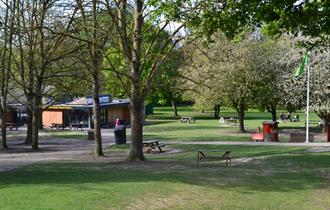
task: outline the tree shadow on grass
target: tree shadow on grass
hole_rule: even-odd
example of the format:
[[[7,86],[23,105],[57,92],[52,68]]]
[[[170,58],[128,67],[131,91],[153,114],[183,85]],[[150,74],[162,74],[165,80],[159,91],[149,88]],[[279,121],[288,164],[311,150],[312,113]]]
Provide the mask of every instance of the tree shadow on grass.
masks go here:
[[[321,177],[319,171],[330,168],[327,160],[330,154],[318,155],[305,154],[305,155],[296,156],[286,155],[255,162],[238,164],[228,167],[224,167],[223,163],[210,165],[209,163],[199,168],[196,167],[194,159],[190,161],[166,160],[157,160],[142,162],[114,161],[77,163],[71,162],[66,162],[50,164],[43,164],[26,167],[12,171],[0,173],[1,182],[0,189],[9,187],[13,185],[49,185],[50,188],[61,185],[72,185],[81,188],[82,184],[88,190],[88,184],[113,185],[117,183],[137,183],[160,182],[180,183],[222,190],[227,190],[243,192],[255,191],[268,192],[291,192],[299,190],[319,189],[324,187],[326,180]],[[305,167],[311,167],[309,170]]]

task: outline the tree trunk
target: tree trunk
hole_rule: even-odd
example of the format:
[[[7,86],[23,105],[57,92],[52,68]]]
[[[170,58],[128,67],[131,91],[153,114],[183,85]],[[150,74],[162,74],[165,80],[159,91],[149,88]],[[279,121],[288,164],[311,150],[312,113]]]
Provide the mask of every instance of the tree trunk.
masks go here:
[[[143,152],[143,123],[144,119],[143,114],[144,104],[144,100],[139,95],[133,94],[132,95],[130,99],[131,100],[130,104],[131,124],[131,141],[130,152],[128,158],[128,160],[145,160],[145,158]]]
[[[101,128],[100,110],[99,93],[99,83],[97,75],[95,76],[94,74],[93,79],[93,105],[94,123],[94,130],[95,148],[95,155],[99,157],[102,156],[104,156],[102,148]]]
[[[27,109],[27,123],[26,121],[27,129],[26,138],[24,144],[31,145],[32,143],[32,113],[30,109]]]
[[[244,111],[242,112],[237,113],[239,114],[239,131],[242,132],[246,132],[244,126],[244,115],[245,115]]]
[[[214,118],[217,119],[219,118],[220,112],[220,105],[215,105],[214,108],[214,112],[215,110],[214,114]]]
[[[127,60],[130,63],[128,67],[130,71],[131,77],[130,105],[131,121],[131,145],[128,160],[145,160],[143,153],[143,133],[144,111],[144,99],[141,85],[142,71],[141,62],[142,42],[143,34],[142,30],[143,24],[143,0],[135,0],[134,17],[134,26],[132,34],[133,34],[132,50],[131,51],[126,47],[129,46],[129,39],[122,40],[122,45],[126,52],[128,56]],[[123,24],[123,28],[127,26],[127,22]],[[121,2],[126,5],[126,0]]]
[[[179,116],[177,110],[177,106],[175,101],[173,100],[171,100],[172,107],[174,114],[174,116]]]
[[[40,96],[36,96],[35,95],[34,100],[32,115],[32,149],[34,150],[38,150],[39,148],[38,144],[39,136],[40,119],[41,109],[41,98]]]
[[[271,107],[272,121],[276,122],[275,121],[277,120],[276,113],[276,107],[272,106]]]
[[[244,104],[242,103],[240,103],[238,109],[237,109],[239,120],[239,131],[242,132],[246,132],[244,126],[244,115],[245,117]]]
[[[2,109],[1,113],[2,117],[1,130],[2,134],[1,132],[2,140],[1,145],[1,149],[8,149],[8,147],[6,139],[6,115],[4,111]]]

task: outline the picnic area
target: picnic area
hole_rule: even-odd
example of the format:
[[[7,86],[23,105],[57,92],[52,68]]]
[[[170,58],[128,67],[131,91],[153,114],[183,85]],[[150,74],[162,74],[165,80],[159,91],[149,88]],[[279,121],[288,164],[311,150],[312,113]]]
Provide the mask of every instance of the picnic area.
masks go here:
[[[126,161],[129,150],[129,144],[115,145],[113,129],[103,129],[102,133],[104,141],[105,157],[97,159],[93,156],[93,141],[87,140],[87,130],[52,129],[44,130],[40,138],[41,152],[31,152],[22,146],[20,150],[0,153],[0,161],[17,161],[17,166],[6,170],[0,170],[1,210],[32,209],[155,209],[216,209],[220,207],[224,209],[297,209],[327,209],[330,205],[329,195],[330,145],[326,143],[318,127],[311,127],[312,132],[315,136],[315,143],[289,143],[290,133],[304,129],[304,122],[287,122],[279,124],[280,142],[252,142],[251,133],[268,117],[267,113],[252,110],[247,112],[246,123],[248,133],[238,133],[236,125],[219,124],[219,120],[212,118],[212,112],[200,112],[192,110],[191,107],[178,107],[183,116],[191,116],[196,119],[196,123],[180,123],[181,117],[172,117],[170,107],[156,107],[153,114],[147,117],[144,129],[144,145],[147,161]],[[233,110],[224,107],[223,115],[234,116]],[[7,143],[13,144],[24,137],[15,138],[11,136]],[[24,131],[12,130],[11,134]],[[28,158],[34,158],[29,165]],[[317,121],[317,116],[312,115],[313,119]],[[130,131],[128,127],[127,134],[129,139]],[[297,126],[292,129],[292,124]]]

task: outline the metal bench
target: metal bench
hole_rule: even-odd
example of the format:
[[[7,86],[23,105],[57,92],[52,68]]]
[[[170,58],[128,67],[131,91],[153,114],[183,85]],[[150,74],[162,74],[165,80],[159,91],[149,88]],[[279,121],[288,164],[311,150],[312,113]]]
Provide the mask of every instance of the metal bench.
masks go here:
[[[198,168],[200,165],[200,161],[203,160],[225,160],[226,162],[226,166],[228,166],[228,162],[230,165],[231,163],[230,151],[226,150],[201,150],[197,151],[197,164]],[[216,156],[214,153],[217,153]],[[213,153],[212,155],[209,154]]]

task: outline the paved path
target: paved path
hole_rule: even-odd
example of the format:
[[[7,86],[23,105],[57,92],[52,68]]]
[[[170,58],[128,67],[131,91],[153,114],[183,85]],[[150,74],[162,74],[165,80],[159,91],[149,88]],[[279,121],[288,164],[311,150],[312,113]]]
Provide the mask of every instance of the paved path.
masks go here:
[[[9,170],[37,162],[45,162],[63,160],[80,160],[85,155],[92,153],[95,145],[94,141],[70,139],[54,139],[50,140],[40,140],[39,145],[41,149],[37,152],[32,152],[29,146],[23,145],[21,140],[9,140],[8,144],[10,148],[16,148],[4,153],[0,153],[0,172]],[[325,151],[330,151],[330,143],[299,143],[277,142],[244,142],[222,141],[174,141],[176,140],[168,141],[162,141],[162,143],[171,144],[193,144],[226,145],[242,145],[265,146],[300,146],[309,147],[313,150],[319,150],[320,147]],[[114,137],[112,129],[102,130],[102,139],[104,148],[114,144]]]
[[[26,145],[22,144],[22,140],[8,140],[8,145],[10,149],[4,153],[0,153],[0,172],[9,170],[30,164],[38,162],[45,162],[61,160],[72,160],[79,159],[83,155],[91,154],[93,152],[95,145],[94,141],[71,139],[56,139],[52,140],[46,139],[39,140],[39,145],[40,151],[35,152],[31,151],[31,146]],[[102,134],[103,148],[107,147],[114,144],[114,137],[112,133],[108,132]]]

